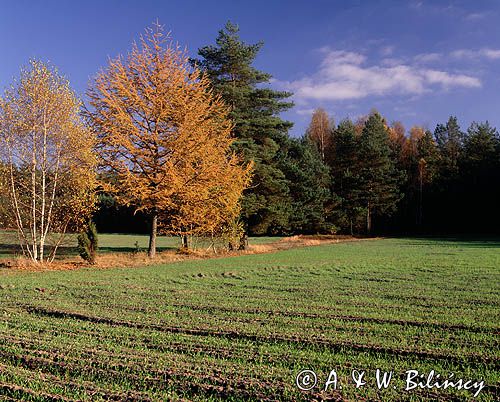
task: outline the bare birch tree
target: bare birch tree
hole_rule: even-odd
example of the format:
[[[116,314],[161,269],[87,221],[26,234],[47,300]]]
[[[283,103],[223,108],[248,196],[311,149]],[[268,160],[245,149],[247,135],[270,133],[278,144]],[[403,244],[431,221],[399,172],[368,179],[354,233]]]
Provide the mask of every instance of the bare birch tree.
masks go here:
[[[20,79],[11,86],[0,100],[0,187],[8,205],[1,209],[3,224],[16,229],[23,253],[34,261],[52,261],[67,231],[77,229],[87,221],[95,206],[95,157],[93,153],[94,139],[90,131],[85,128],[79,116],[81,103],[70,88],[67,80],[58,74],[56,70],[39,61],[31,61],[28,69],[22,69]],[[45,249],[49,244],[52,248],[47,256]]]
[[[320,108],[315,110],[312,116],[310,125],[307,130],[307,138],[314,143],[317,148],[322,160],[324,161],[331,146],[333,141],[332,132],[332,127],[333,125],[328,116],[327,112],[323,109]]]

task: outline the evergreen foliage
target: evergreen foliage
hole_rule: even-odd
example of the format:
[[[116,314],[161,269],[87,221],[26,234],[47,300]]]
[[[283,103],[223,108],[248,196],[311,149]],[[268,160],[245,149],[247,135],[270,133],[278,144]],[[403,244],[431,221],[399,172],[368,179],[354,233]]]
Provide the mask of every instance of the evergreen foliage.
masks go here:
[[[200,48],[198,52],[200,59],[191,61],[210,78],[215,91],[221,95],[227,105],[231,107],[230,117],[235,125],[233,133],[236,138],[233,147],[245,157],[246,161],[254,160],[253,180],[251,187],[245,191],[242,206],[242,216],[251,234],[275,234],[283,232],[289,225],[288,221],[293,209],[290,198],[289,181],[279,166],[285,156],[288,140],[288,130],[292,127],[292,123],[281,119],[278,115],[294,105],[284,100],[292,95],[288,92],[277,91],[265,86],[271,80],[271,75],[255,69],[252,64],[264,43],[246,44],[240,39],[238,26],[228,22],[219,33],[215,44]]]
[[[78,247],[77,247],[79,255],[86,261],[91,264],[95,264],[98,247],[98,235],[96,227],[94,222],[90,221],[88,225],[86,230],[78,235],[77,239],[78,243]]]

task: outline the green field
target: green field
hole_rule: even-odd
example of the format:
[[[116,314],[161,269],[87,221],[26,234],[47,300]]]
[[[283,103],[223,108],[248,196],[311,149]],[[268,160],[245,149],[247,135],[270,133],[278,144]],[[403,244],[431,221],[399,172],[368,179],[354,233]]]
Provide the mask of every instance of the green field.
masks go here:
[[[426,374],[433,369],[442,376],[485,381],[486,386],[475,400],[491,401],[499,399],[500,245],[498,241],[464,241],[413,239],[385,239],[292,249],[275,253],[183,262],[145,268],[40,272],[12,272],[0,269],[0,400],[220,400],[306,400],[325,398],[331,400],[472,400],[471,391],[414,389],[405,392],[405,371],[413,369]],[[303,369],[316,370],[319,385],[312,391],[299,391],[295,384],[296,374]],[[377,390],[374,375],[377,368],[394,372],[394,380],[386,390]],[[319,393],[331,369],[337,370],[341,390]],[[366,371],[366,385],[356,389],[349,377],[353,369]]]

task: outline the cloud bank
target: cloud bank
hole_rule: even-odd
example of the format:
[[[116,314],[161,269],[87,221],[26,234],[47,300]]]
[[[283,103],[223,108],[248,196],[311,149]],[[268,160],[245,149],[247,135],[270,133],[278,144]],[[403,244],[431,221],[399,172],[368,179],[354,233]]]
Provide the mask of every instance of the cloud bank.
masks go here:
[[[438,89],[448,89],[456,87],[475,88],[481,87],[481,81],[476,77],[423,67],[416,61],[412,63],[396,62],[390,63],[368,64],[365,56],[359,53],[322,47],[323,58],[317,71],[313,74],[298,80],[282,83],[283,86],[295,93],[295,97],[300,100],[312,100],[331,101],[359,99],[374,96],[401,95],[418,95]]]

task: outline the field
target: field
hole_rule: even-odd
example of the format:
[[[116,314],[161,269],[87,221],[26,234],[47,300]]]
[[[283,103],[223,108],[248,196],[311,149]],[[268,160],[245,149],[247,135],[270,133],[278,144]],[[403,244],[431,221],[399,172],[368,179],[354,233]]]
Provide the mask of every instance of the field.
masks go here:
[[[184,262],[140,268],[38,272],[15,272],[0,269],[0,400],[169,400],[174,399],[203,400],[471,400],[493,401],[499,399],[500,243],[496,240],[476,240],[385,239],[292,249],[273,253]],[[426,374],[433,370],[443,378],[484,380],[486,387],[473,399],[471,390],[405,388],[406,371],[412,369]],[[316,371],[319,384],[311,391],[299,391],[295,376],[304,368]],[[395,373],[388,389],[376,389],[375,373],[376,368]],[[336,370],[339,381],[337,389],[320,392],[331,370]],[[364,387],[356,388],[351,377],[352,370],[366,371]]]

